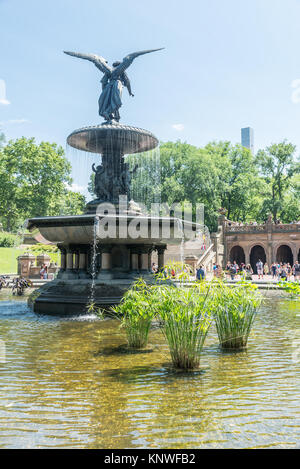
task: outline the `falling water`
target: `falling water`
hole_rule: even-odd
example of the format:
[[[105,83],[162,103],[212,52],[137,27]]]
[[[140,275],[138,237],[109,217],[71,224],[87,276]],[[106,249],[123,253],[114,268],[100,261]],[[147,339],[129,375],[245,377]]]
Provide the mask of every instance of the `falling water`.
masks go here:
[[[99,217],[95,216],[94,220],[93,231],[93,240],[91,246],[91,250],[92,254],[91,259],[91,272],[92,280],[90,288],[90,295],[89,299],[88,304],[92,306],[95,302],[95,287],[97,272],[97,244],[99,228]]]
[[[182,219],[178,218],[176,218],[179,232],[181,236],[180,252],[180,256],[181,264],[184,264],[185,258],[185,253],[184,249],[185,241],[183,224]]]
[[[105,149],[106,153],[112,155],[113,159],[112,163],[113,175],[116,176],[121,173],[122,158],[129,164],[129,168],[131,172],[131,199],[140,204],[146,207],[149,213],[152,203],[160,203],[160,154],[159,147],[151,150],[138,153],[139,150],[153,147],[153,136],[131,132],[120,131],[119,133],[107,131],[105,142],[97,130],[91,128],[86,133],[86,151],[78,150],[67,144],[66,150],[68,158],[72,165],[76,185],[81,186],[85,189],[87,185],[91,180],[92,169],[91,168],[94,162],[96,166],[101,165],[101,161],[100,148]],[[118,142],[118,146],[124,150],[125,156],[120,158],[113,158],[113,156],[116,152],[116,141]],[[89,196],[87,191],[84,191],[88,199],[94,198],[93,195]],[[93,152],[99,148],[99,154]],[[130,148],[131,153],[127,154]]]
[[[161,202],[160,182],[160,152],[159,147],[155,148],[155,149],[141,153],[134,154],[127,157],[130,166],[130,170],[134,172],[131,184],[131,195],[134,201],[146,207],[149,214],[150,212],[151,204],[156,203],[156,204]]]
[[[23,243],[24,239],[25,232],[27,228],[28,224],[28,220],[24,220],[26,221],[18,228],[17,234],[17,238],[16,243],[17,243],[16,247]]]

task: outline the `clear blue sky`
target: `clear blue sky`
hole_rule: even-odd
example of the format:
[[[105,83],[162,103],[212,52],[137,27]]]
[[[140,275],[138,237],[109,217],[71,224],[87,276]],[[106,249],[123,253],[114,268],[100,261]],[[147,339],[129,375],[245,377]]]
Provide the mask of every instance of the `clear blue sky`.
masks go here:
[[[199,146],[213,140],[228,140],[239,143],[241,127],[250,125],[255,129],[255,149],[286,138],[300,147],[299,119],[300,110],[300,61],[299,42],[300,0],[185,0],[104,0],[0,0],[0,55],[0,120],[2,129],[9,138],[34,136],[38,140],[54,141],[64,146],[67,135],[76,128],[101,122],[97,110],[101,75],[92,64],[64,55],[62,49],[102,54],[109,62],[121,59],[130,52],[151,48],[166,47],[164,51],[138,58],[128,70],[135,98],[130,98],[124,91],[124,106],[121,110],[122,122],[146,128],[154,132],[163,141],[180,139]],[[78,169],[74,174],[77,184],[82,183]],[[3,82],[6,86],[6,99],[10,104],[4,103]],[[89,168],[92,158],[84,162]]]

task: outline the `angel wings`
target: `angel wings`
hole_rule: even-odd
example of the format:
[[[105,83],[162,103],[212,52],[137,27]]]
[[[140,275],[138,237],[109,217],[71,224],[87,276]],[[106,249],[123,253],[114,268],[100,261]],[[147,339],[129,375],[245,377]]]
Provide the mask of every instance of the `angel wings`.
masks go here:
[[[99,99],[99,115],[103,117],[108,121],[120,121],[119,109],[122,105],[121,96],[122,98],[122,90],[123,86],[126,86],[130,95],[133,96],[131,92],[131,87],[129,79],[125,72],[128,67],[133,63],[134,59],[142,55],[143,55],[161,50],[164,48],[149,50],[131,53],[124,58],[122,62],[115,62],[112,66],[109,66],[107,61],[101,56],[94,54],[88,54],[66,51],[64,51],[65,54],[92,62],[104,75],[102,81],[103,89]]]

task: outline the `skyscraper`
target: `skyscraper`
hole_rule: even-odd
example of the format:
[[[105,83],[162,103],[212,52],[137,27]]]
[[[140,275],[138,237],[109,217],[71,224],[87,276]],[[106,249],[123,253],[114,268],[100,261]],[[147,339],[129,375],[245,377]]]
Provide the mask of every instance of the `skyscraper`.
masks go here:
[[[252,128],[248,127],[246,128],[242,128],[241,131],[241,142],[242,146],[247,148],[250,149],[251,152],[254,153],[254,131]]]

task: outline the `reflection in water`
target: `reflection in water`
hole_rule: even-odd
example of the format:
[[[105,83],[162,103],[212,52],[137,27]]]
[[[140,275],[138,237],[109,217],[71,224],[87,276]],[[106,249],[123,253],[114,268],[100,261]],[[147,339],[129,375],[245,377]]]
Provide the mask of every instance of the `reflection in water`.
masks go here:
[[[267,301],[256,321],[247,351],[232,354],[220,351],[214,329],[210,331],[203,355],[200,372],[182,373],[172,369],[167,349],[160,331],[151,331],[149,350],[136,354],[125,353],[123,332],[115,321],[98,321],[93,316],[67,319],[36,317],[22,301],[0,301],[0,338],[6,343],[6,363],[1,364],[0,448],[74,447],[83,448],[199,448],[203,447],[242,448],[295,448],[299,443],[299,364],[294,359],[294,336],[299,327],[299,305],[296,301],[276,300]]]

